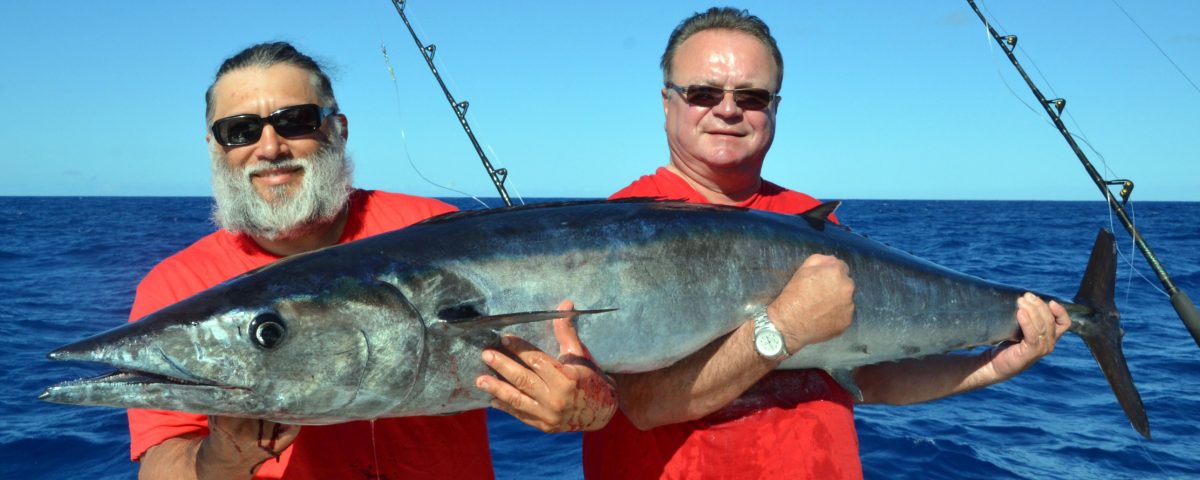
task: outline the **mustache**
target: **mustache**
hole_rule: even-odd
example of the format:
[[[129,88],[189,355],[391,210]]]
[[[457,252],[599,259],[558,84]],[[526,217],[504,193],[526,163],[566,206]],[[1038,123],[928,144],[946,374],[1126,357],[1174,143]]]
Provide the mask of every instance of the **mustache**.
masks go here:
[[[243,175],[248,179],[256,175],[273,170],[279,170],[299,168],[302,169],[308,169],[310,165],[310,158],[293,158],[276,162],[259,164],[248,166],[244,168]]]

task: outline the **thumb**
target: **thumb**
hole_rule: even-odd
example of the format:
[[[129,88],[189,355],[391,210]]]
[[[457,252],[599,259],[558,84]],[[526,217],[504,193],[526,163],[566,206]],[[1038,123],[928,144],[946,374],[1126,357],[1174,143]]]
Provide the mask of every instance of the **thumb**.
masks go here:
[[[570,316],[567,316],[553,320],[554,333],[559,346],[560,358],[566,355],[573,355],[590,359],[590,354],[579,339],[577,330],[574,325]],[[556,309],[561,310],[573,310],[574,306],[572,300],[563,300]]]

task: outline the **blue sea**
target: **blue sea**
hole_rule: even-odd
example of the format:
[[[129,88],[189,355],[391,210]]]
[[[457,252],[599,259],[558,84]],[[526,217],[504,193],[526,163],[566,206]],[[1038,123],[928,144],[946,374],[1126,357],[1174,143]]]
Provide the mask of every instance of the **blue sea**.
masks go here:
[[[1126,356],[1148,412],[1154,439],[1145,441],[1131,428],[1091,356],[1078,338],[1069,334],[1052,355],[1012,381],[982,391],[909,407],[867,406],[855,410],[864,468],[867,478],[1200,478],[1200,350],[1186,332],[1142,257],[1133,248],[1120,224],[1115,225],[1123,256],[1116,301],[1123,314]],[[35,399],[51,383],[99,373],[100,369],[45,360],[47,351],[125,322],[137,282],[156,262],[211,231],[208,198],[46,198],[0,197],[0,414],[0,479],[55,478],[123,479],[136,477],[136,465],[128,461],[128,438],[123,410],[46,404]],[[1111,217],[1103,202],[937,201],[852,201],[846,201],[837,214],[858,232],[965,273],[1071,298],[1077,288],[1097,229],[1110,226]],[[543,435],[499,412],[491,412],[491,445],[498,478],[580,478],[580,435]],[[1200,203],[1135,203],[1136,223],[1180,288],[1200,300]],[[463,208],[478,208],[472,200],[448,199]]]

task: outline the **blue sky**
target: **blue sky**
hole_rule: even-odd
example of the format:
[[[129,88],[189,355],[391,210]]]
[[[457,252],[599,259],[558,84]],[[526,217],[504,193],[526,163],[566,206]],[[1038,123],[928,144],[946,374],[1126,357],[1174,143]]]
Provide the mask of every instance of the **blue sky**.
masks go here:
[[[338,101],[350,120],[350,145],[359,186],[435,196],[457,196],[419,178],[408,159],[430,180],[481,196],[495,196],[473,150],[389,1],[343,2],[289,1],[219,2],[9,2],[0,22],[5,74],[0,77],[0,101],[8,113],[2,133],[0,195],[209,195],[209,177],[202,95],[222,59],[251,43],[282,38],[332,65]],[[1043,112],[1031,112],[1032,96],[964,1],[838,1],[736,2],[767,21],[779,41],[786,64],[777,137],[763,173],[769,180],[825,198],[1093,200],[1099,193]],[[412,0],[406,11],[425,42],[438,44],[437,64],[456,98],[470,101],[469,121],[495,164],[510,169],[509,193],[531,197],[600,197],[667,162],[657,63],[670,30],[686,15],[713,5],[707,2],[521,2]],[[1088,138],[1118,177],[1136,181],[1135,200],[1200,200],[1200,95],[1110,1],[1012,1],[983,2],[1005,33],[1018,34],[1025,64],[1047,95],[1068,98],[1068,127]],[[1200,82],[1200,1],[1119,1],[1191,78]],[[379,49],[385,44],[398,79],[394,85]]]

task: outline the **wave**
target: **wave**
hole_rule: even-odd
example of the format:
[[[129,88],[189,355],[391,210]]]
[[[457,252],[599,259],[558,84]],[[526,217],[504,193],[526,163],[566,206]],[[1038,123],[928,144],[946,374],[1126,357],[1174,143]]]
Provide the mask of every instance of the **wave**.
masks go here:
[[[88,440],[80,436],[69,434],[60,434],[51,438],[35,437],[0,443],[0,478],[87,478],[96,480],[132,478],[136,476],[136,464],[128,460],[128,443]]]

